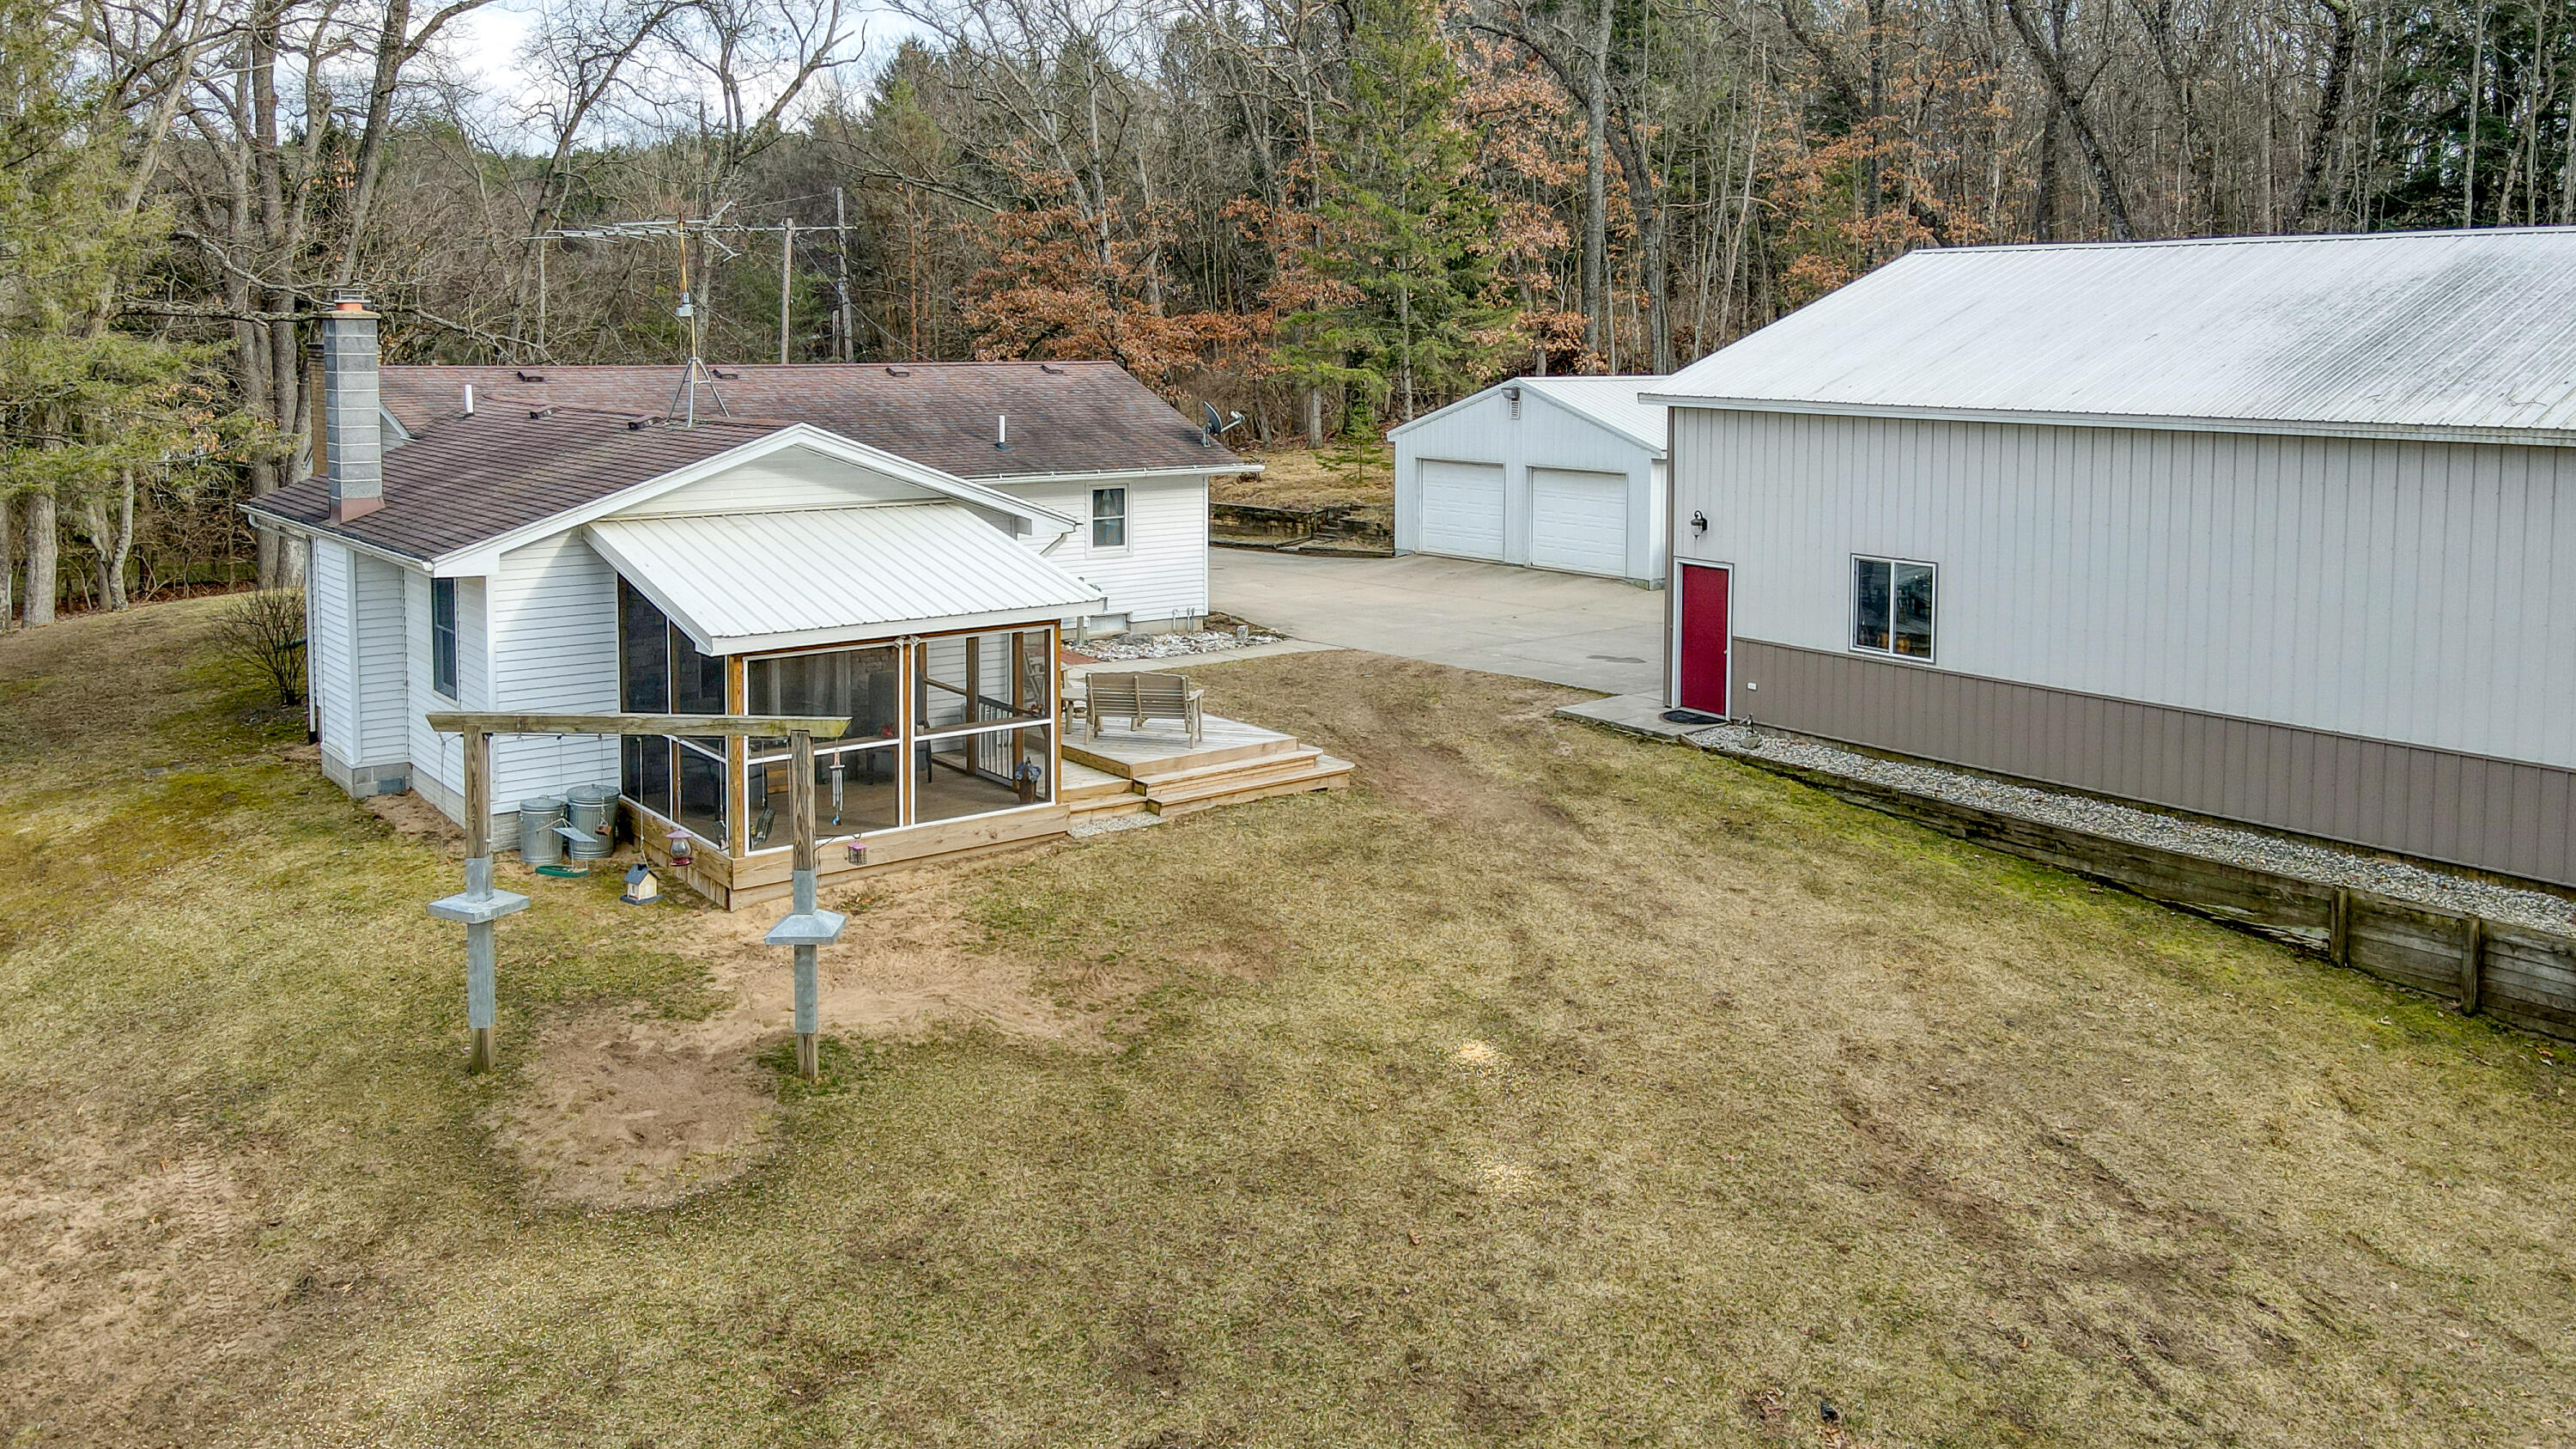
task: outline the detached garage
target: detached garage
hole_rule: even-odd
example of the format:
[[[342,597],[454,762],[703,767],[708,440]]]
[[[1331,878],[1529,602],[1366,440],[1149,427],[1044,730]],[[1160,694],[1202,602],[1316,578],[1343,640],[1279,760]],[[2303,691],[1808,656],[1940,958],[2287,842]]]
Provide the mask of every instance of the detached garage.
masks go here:
[[[1915,251],[1685,370],[1668,382],[1677,556],[1670,702],[1786,731],[2572,887],[2576,880],[2576,425],[2576,227]]]
[[[1665,407],[1638,401],[1638,392],[1664,383],[1661,377],[1523,377],[1498,385],[1394,429],[1397,550],[1614,577],[1650,585],[1663,582],[1666,552]]]

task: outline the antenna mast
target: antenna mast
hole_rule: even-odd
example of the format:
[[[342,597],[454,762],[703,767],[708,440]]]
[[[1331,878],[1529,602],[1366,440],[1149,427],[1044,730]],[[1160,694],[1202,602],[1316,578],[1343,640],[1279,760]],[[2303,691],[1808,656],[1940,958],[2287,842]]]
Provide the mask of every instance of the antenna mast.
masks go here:
[[[679,263],[682,300],[675,313],[689,325],[688,356],[681,379],[667,412],[681,417],[684,428],[694,428],[696,395],[702,386],[713,400],[720,415],[731,416],[713,377],[702,358],[702,321],[696,308],[689,263],[689,224],[684,214],[675,214],[674,229],[679,247]]]

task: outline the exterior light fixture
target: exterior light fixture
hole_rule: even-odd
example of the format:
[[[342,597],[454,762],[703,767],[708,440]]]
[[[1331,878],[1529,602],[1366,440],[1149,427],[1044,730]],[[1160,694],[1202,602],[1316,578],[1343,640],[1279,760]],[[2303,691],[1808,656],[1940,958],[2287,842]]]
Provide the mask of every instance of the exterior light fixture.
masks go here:
[[[1696,535],[1705,535],[1709,525],[1704,512],[1694,511],[1690,523],[1691,528]]]

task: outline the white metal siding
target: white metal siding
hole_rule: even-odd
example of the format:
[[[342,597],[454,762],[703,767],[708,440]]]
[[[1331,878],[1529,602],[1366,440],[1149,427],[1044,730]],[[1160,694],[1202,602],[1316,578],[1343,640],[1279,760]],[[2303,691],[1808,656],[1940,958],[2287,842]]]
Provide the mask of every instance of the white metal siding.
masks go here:
[[[615,572],[576,535],[563,535],[505,553],[488,589],[492,709],[515,712],[615,712],[618,708],[618,634]],[[498,813],[513,812],[519,800],[584,784],[615,784],[619,775],[616,738],[582,735],[557,737],[503,737],[494,744],[494,805]]]
[[[2576,449],[1809,416],[1675,409],[1674,513],[1706,512],[1707,535],[1677,534],[1680,557],[1735,563],[1736,632],[1743,638],[1840,652],[1846,647],[1850,554],[1878,553],[1939,563],[1937,655],[1943,670],[2560,767],[2576,765],[2576,625],[2562,570],[2576,566]]]
[[[351,552],[338,542],[317,538],[311,543],[306,584],[311,596],[307,668],[309,687],[315,696],[321,747],[345,765],[359,761],[357,678],[354,663],[354,591]]]
[[[1503,464],[1425,458],[1416,465],[1418,510],[1417,545],[1422,552],[1476,559],[1503,561],[1507,552],[1507,470]]]
[[[1025,541],[1042,549],[1046,559],[1104,592],[1107,601],[1102,612],[1127,615],[1135,623],[1199,617],[1208,613],[1208,489],[1204,476],[1000,485],[1015,498],[1083,520],[1081,527],[1051,545],[1043,534]],[[1127,546],[1123,549],[1094,550],[1090,545],[1091,491],[1102,486],[1127,487]]]
[[[1531,471],[1544,468],[1619,475],[1629,480],[1625,563],[1611,572],[1636,580],[1661,580],[1666,567],[1654,519],[1666,507],[1652,451],[1567,408],[1535,386],[1524,388],[1517,419],[1499,386],[1395,433],[1396,545],[1399,551],[1461,554],[1517,564],[1536,563]],[[1425,490],[1426,468],[1436,461],[1489,465],[1500,470],[1498,520],[1458,547],[1458,536],[1441,528],[1425,507],[1439,489]],[[1498,526],[1499,544],[1485,541]]]
[[[1532,523],[1531,561],[1538,566],[1614,576],[1628,573],[1630,480],[1625,474],[1546,468],[1529,469]]]
[[[403,618],[403,568],[383,559],[352,553],[354,643],[353,658],[357,674],[356,708],[358,753],[348,763],[373,767],[402,765],[410,757],[405,717],[408,700]]]

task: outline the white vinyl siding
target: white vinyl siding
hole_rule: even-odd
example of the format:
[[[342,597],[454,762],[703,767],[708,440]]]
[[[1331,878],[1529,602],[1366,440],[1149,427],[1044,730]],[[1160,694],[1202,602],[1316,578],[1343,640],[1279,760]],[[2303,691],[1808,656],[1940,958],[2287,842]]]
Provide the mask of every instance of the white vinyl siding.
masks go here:
[[[314,695],[321,748],[345,765],[357,762],[359,753],[357,683],[354,656],[354,585],[351,552],[338,542],[317,538],[312,542],[307,571],[307,587],[310,598],[307,655],[308,684]]]
[[[356,668],[357,753],[346,762],[371,767],[402,765],[410,757],[405,723],[408,695],[403,629],[403,568],[385,559],[351,553],[354,636],[353,658]]]
[[[410,684],[409,735],[415,787],[452,814],[462,796],[461,743],[456,735],[431,731],[425,716],[434,711],[491,709],[484,579],[457,578],[458,698],[452,701],[439,696],[431,685],[430,578],[426,573],[404,570],[406,656]]]
[[[1629,480],[1625,474],[1533,467],[1529,471],[1532,505],[1531,562],[1536,566],[1617,577],[1626,574],[1629,548]]]
[[[779,451],[618,511],[621,517],[765,511],[846,506],[876,502],[915,502],[945,499],[945,495],[869,471],[857,465],[800,448]]]
[[[1844,654],[1854,554],[1939,561],[1938,667],[1971,675],[2540,764],[2576,766],[2576,620],[2558,583],[2576,557],[2576,449],[1790,415],[1675,408],[1674,512],[1706,512],[1708,533],[1677,532],[1680,556],[1734,563],[1737,637]]]
[[[577,535],[560,535],[506,553],[486,592],[490,630],[490,708],[509,712],[615,712],[619,709],[615,572]],[[616,738],[607,736],[505,736],[494,743],[494,804],[497,813],[514,810],[518,800],[586,784],[616,785],[619,773]]]
[[[1203,616],[1208,612],[1208,503],[1205,477],[1140,478],[1002,485],[1012,496],[1086,522],[1054,543],[1045,532],[1027,540],[1051,562],[1103,591],[1107,601],[1102,612],[1124,615],[1137,624]],[[1126,491],[1126,546],[1103,550],[1091,547],[1092,490],[1097,487],[1123,487]]]

